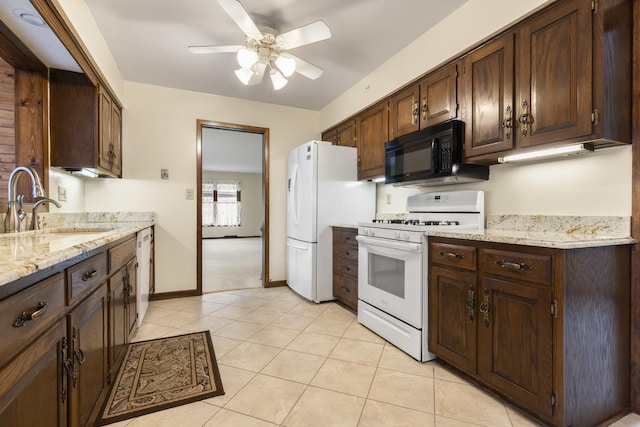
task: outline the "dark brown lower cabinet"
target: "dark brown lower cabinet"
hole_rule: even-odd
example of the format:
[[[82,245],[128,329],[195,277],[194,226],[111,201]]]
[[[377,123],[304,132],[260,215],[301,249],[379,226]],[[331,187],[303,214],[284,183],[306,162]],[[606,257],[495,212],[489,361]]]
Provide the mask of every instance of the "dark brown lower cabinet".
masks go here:
[[[558,249],[431,237],[429,243],[429,349],[441,360],[545,423],[558,426],[590,426],[597,425],[619,414],[629,406],[630,262],[630,245],[569,249]]]

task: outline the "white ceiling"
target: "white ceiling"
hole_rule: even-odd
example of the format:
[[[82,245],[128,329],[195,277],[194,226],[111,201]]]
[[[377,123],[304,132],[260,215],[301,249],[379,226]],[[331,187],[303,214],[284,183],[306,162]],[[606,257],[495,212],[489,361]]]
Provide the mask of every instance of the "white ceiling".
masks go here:
[[[329,26],[333,38],[291,50],[293,54],[324,69],[323,75],[318,80],[310,80],[296,73],[282,90],[274,91],[268,77],[258,86],[244,86],[233,74],[238,67],[234,53],[194,55],[186,50],[189,45],[236,45],[244,43],[246,37],[215,0],[85,0],[109,46],[125,80],[190,90],[314,110],[319,110],[371,72],[467,0],[240,0],[256,23],[267,22],[279,32],[285,32],[320,19]]]
[[[202,132],[202,171],[252,173],[262,173],[263,135],[258,133],[227,130],[208,127],[203,127]]]

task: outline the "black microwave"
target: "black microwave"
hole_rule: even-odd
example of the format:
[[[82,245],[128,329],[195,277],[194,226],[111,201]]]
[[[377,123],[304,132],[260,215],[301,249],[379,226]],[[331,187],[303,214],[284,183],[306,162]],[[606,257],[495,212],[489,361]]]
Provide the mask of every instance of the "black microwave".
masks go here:
[[[488,166],[463,164],[464,124],[461,120],[451,120],[446,122],[407,134],[385,143],[385,183],[391,183],[396,185],[422,183],[434,185],[451,183],[466,182],[488,179]]]

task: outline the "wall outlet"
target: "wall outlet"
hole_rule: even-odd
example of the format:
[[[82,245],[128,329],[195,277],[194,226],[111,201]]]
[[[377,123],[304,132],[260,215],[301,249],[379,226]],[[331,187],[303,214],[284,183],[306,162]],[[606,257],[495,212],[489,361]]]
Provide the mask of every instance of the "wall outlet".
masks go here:
[[[169,173],[168,169],[161,169],[161,179],[166,180],[170,179],[169,178]]]
[[[187,188],[185,194],[186,200],[194,200],[194,189],[192,188]]]
[[[391,204],[391,194],[387,194],[386,197],[386,204]]]
[[[58,201],[66,201],[67,199],[67,195],[66,191],[67,191],[65,187],[59,186],[58,187]]]

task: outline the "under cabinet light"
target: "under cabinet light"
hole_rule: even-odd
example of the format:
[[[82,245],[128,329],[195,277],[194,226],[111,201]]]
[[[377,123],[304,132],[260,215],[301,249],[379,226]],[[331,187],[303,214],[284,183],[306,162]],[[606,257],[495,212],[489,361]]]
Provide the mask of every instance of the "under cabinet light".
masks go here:
[[[72,172],[72,174],[91,178],[96,178],[100,175],[99,174],[89,169],[83,168],[79,170],[77,170]]]
[[[383,176],[379,177],[377,177],[372,179],[372,182],[375,183],[384,183],[385,181],[385,177]]]
[[[511,155],[497,158],[499,163],[510,163],[529,162],[537,160],[541,160],[578,154],[586,152],[591,152],[595,150],[592,144],[582,143],[583,144],[565,146],[546,149]]]

